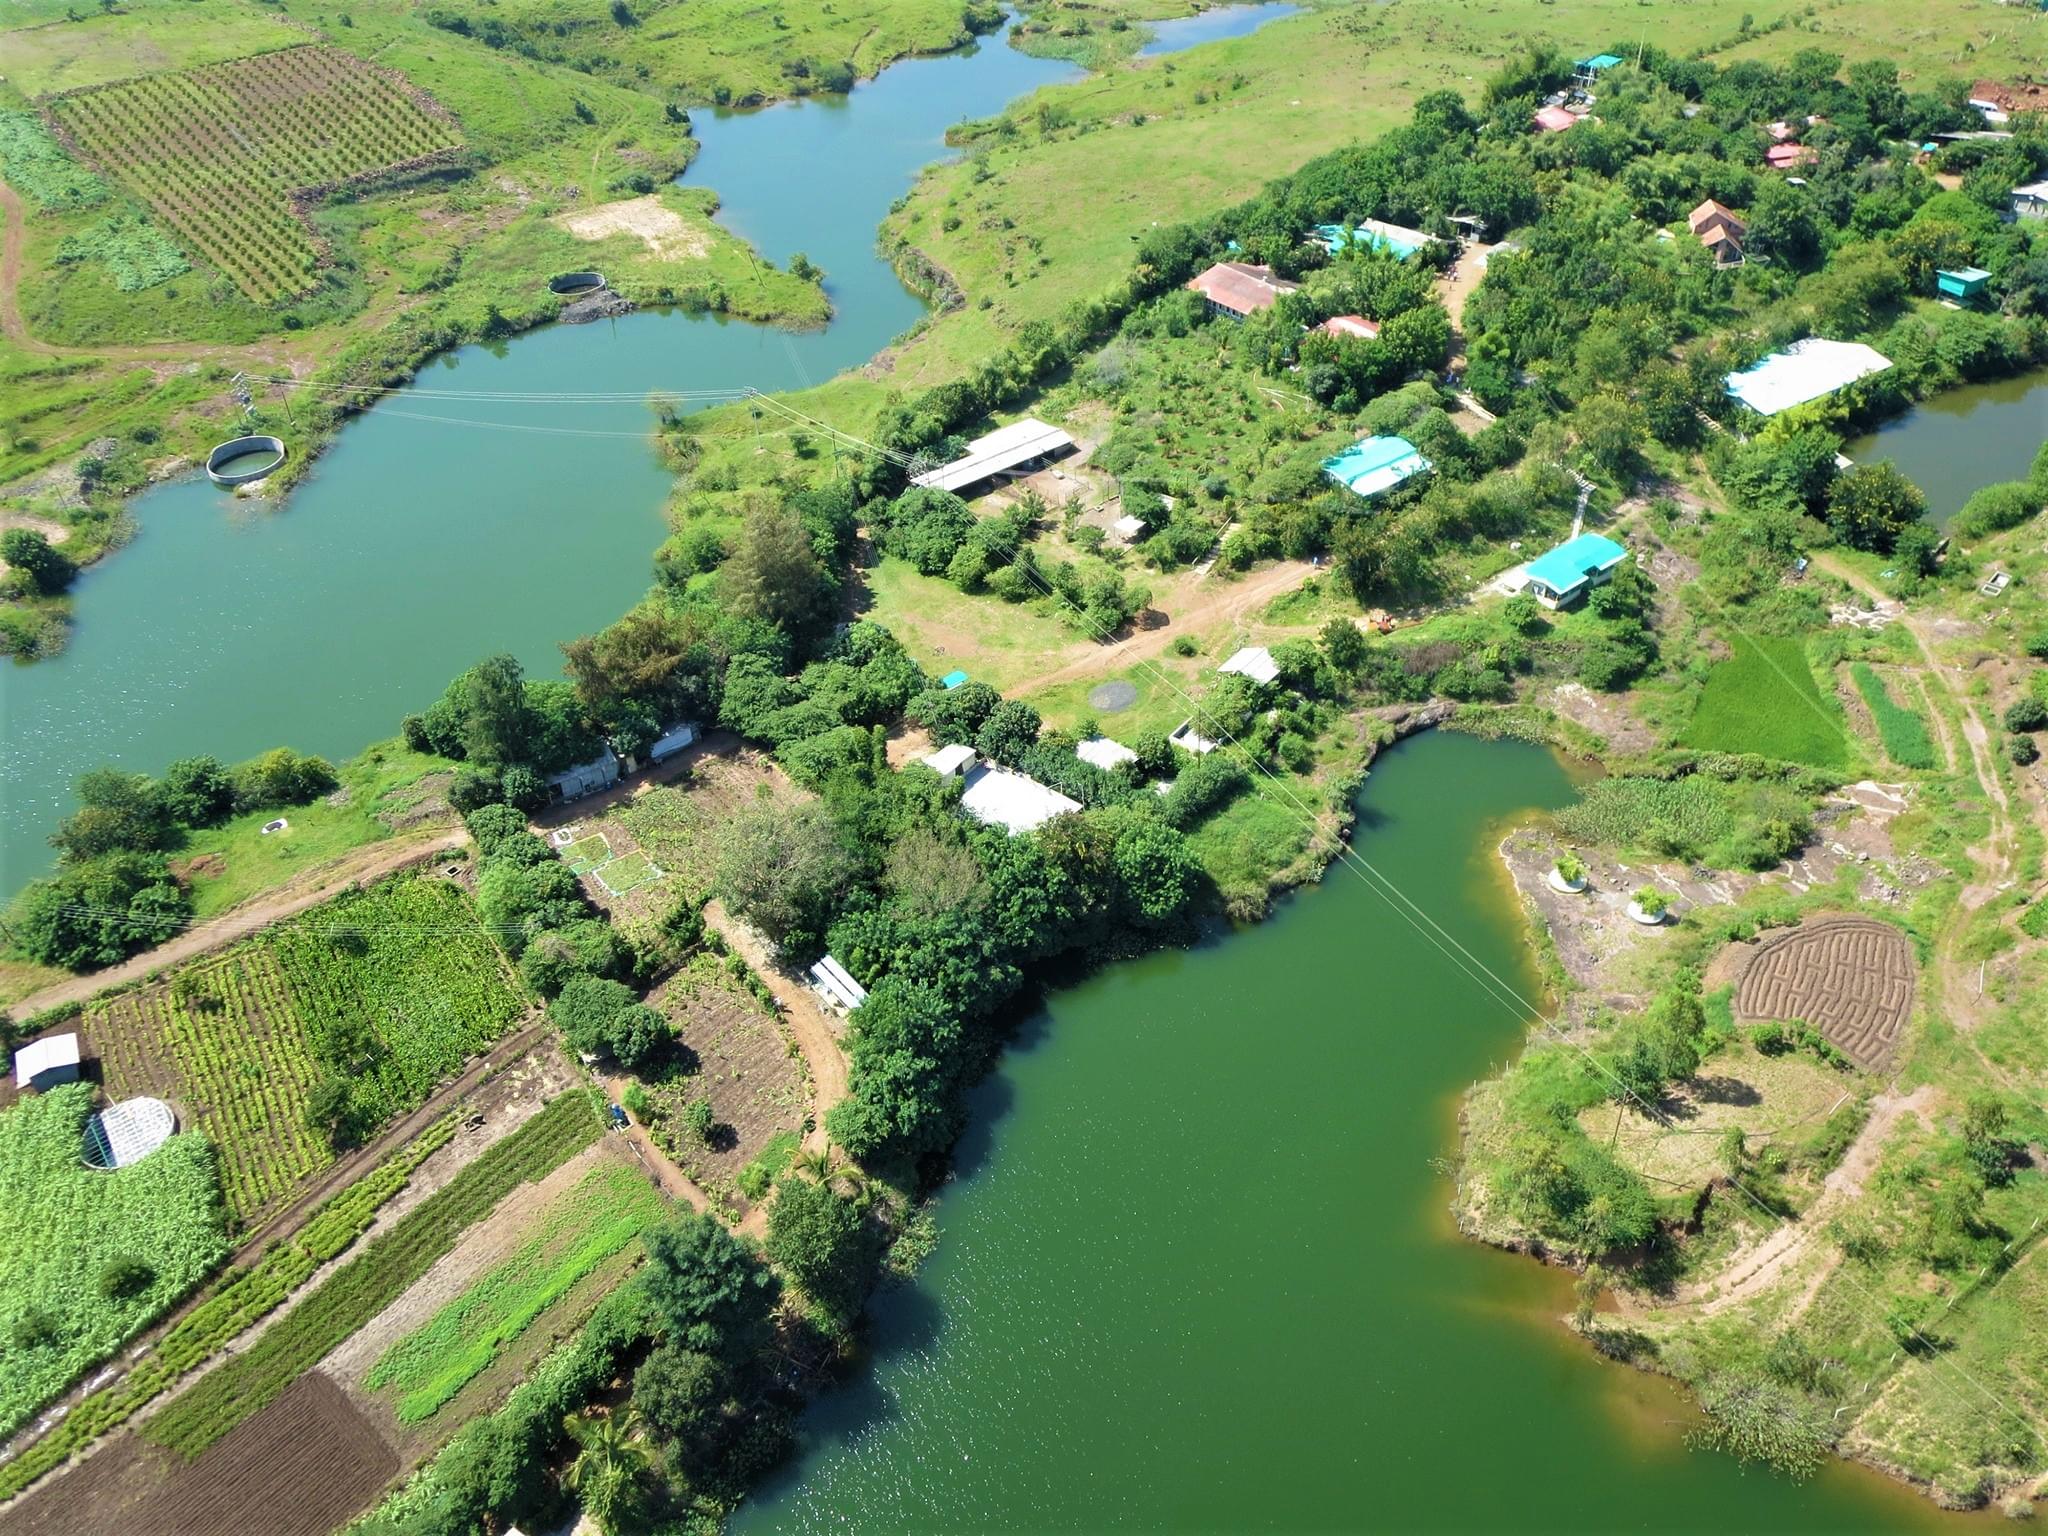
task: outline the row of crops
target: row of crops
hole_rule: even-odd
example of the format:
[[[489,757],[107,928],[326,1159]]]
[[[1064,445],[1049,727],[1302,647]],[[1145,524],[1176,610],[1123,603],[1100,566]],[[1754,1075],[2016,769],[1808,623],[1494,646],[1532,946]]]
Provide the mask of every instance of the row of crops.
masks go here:
[[[309,286],[319,257],[292,204],[294,190],[333,185],[457,146],[456,128],[393,78],[337,48],[308,45],[203,68],[158,75],[60,97],[51,109],[87,154],[148,202],[164,224],[260,302],[292,295]]]
[[[189,1292],[226,1253],[212,1150],[199,1135],[177,1135],[134,1166],[111,1172],[85,1168],[81,1156],[84,1127],[95,1097],[91,1084],[74,1082],[25,1099],[0,1115],[0,1232],[0,1339],[0,1438],[10,1435],[54,1396]]]
[[[80,1401],[55,1429],[0,1468],[0,1499],[9,1498],[105,1433],[126,1421],[296,1292],[320,1265],[339,1255],[369,1228],[381,1208],[405,1186],[422,1162],[454,1137],[455,1117],[442,1118],[367,1175],[325,1202],[295,1235],[269,1249],[253,1264],[230,1270],[207,1297],[170,1327],[142,1360],[115,1381]]]
[[[226,1206],[240,1228],[254,1227],[334,1158],[326,1131],[308,1122],[323,1083],[343,1098],[331,1119],[360,1137],[425,1101],[436,1085],[505,1033],[526,1007],[466,895],[453,886],[423,878],[401,878],[339,898],[220,957],[183,970],[168,984],[106,1000],[94,1006],[86,1026],[114,1097],[146,1093],[166,1098],[218,1144]]]

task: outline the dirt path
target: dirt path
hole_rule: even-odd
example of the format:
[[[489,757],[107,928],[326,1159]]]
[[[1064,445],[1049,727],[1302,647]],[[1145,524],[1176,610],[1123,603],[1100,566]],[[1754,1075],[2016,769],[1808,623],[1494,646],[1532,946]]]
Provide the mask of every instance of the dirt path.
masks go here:
[[[1178,610],[1162,626],[1136,632],[1120,642],[1098,644],[1073,661],[1042,674],[1013,683],[1005,691],[1010,697],[1022,697],[1049,687],[1107,673],[1125,664],[1156,659],[1175,638],[1222,618],[1240,622],[1248,612],[1297,587],[1316,569],[1305,561],[1290,560],[1271,567]]]
[[[704,921],[760,976],[774,994],[781,1014],[804,1056],[812,1080],[814,1128],[804,1142],[806,1150],[823,1150],[827,1144],[824,1122],[827,1111],[850,1094],[847,1058],[837,1033],[814,993],[775,963],[762,939],[715,900],[705,906]]]
[[[1836,1168],[1828,1174],[1819,1197],[1800,1218],[1783,1224],[1753,1247],[1735,1255],[1713,1280],[1691,1288],[1680,1300],[1693,1300],[1710,1288],[1715,1292],[1699,1309],[1706,1315],[1714,1315],[1752,1300],[1777,1286],[1804,1258],[1836,1212],[1860,1197],[1875,1171],[1884,1148],[1902,1119],[1910,1113],[1925,1122],[1935,1097],[1932,1085],[1923,1085],[1908,1094],[1883,1093],[1873,1100],[1870,1116]],[[1837,1250],[1808,1278],[1801,1297],[1788,1316],[1795,1318],[1804,1312],[1841,1258]]]
[[[291,880],[118,965],[69,980],[23,998],[13,1008],[21,1018],[65,1003],[84,1002],[104,991],[136,981],[230,943],[329,900],[343,892],[467,843],[467,832],[458,830],[401,836],[368,845],[327,864],[305,871]]]

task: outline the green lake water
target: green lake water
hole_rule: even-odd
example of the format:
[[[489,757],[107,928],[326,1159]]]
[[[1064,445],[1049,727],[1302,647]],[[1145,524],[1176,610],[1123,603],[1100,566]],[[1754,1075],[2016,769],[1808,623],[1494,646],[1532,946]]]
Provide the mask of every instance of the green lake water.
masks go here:
[[[847,96],[696,117],[701,151],[687,178],[721,192],[721,217],[780,264],[799,248],[825,269],[836,316],[827,328],[802,334],[683,313],[640,313],[596,325],[547,327],[496,346],[454,351],[346,428],[282,508],[231,496],[198,477],[163,486],[135,500],[136,539],[80,578],[71,644],[53,660],[0,668],[0,899],[49,866],[47,836],[68,808],[71,780],[104,761],[152,773],[178,757],[207,752],[232,761],[278,744],[341,757],[395,731],[404,713],[428,705],[451,676],[487,653],[511,651],[536,675],[559,673],[558,644],[613,620],[647,587],[670,479],[651,453],[644,391],[804,387],[865,362],[925,312],[876,253],[874,233],[887,208],[944,149],[946,127],[1078,71],[1070,64],[1027,57],[998,37],[952,55],[901,62]],[[620,393],[629,403],[572,404],[462,398],[483,392]]]
[[[1889,459],[1926,494],[1929,518],[1943,528],[1973,492],[1992,483],[2027,479],[2035,455],[2048,439],[2048,372],[2037,372],[2020,377],[1954,389],[1922,404],[1870,434],[1846,443],[1843,452],[1858,463]]]
[[[1663,1382],[1598,1360],[1556,1321],[1572,1302],[1561,1273],[1459,1239],[1446,1212],[1457,1095],[1519,1049],[1521,1022],[1434,949],[1361,877],[1340,866],[1261,926],[1201,947],[1117,965],[1052,997],[978,1094],[957,1171],[937,1210],[944,1242],[914,1284],[885,1293],[873,1308],[873,1360],[807,1415],[802,1456],[734,1522],[737,1535],[855,1531],[1455,1531],[1862,1532],[1935,1527],[1935,1511],[1876,1475],[1843,1465],[1802,1486],[1684,1446],[1685,1405]],[[1564,769],[1538,748],[1430,732],[1384,755],[1363,792],[1356,847],[1493,970],[1533,996],[1517,911],[1493,850],[1506,819],[1570,798]]]

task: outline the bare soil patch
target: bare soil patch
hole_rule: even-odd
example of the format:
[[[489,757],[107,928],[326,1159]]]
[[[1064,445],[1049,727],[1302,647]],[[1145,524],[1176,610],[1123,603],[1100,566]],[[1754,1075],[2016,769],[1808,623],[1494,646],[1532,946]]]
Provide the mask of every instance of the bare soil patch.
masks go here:
[[[574,237],[593,243],[621,233],[639,239],[651,254],[663,260],[678,261],[702,258],[709,250],[709,236],[652,194],[556,216],[553,223]]]
[[[1805,1021],[1865,1070],[1883,1071],[1896,1055],[1910,1017],[1917,972],[1910,942],[1898,929],[1873,919],[1854,917],[1820,917],[1767,937],[1752,947],[1736,983],[1734,1010],[1743,1020]]]
[[[736,1176],[778,1133],[804,1134],[806,1117],[812,1112],[812,1081],[802,1052],[780,1017],[727,975],[706,955],[658,989],[648,1000],[674,1022],[680,1039],[696,1057],[697,1071],[650,1086],[656,1109],[654,1129],[661,1145],[696,1182],[725,1196],[742,1213],[750,1204],[737,1187]],[[716,1129],[709,1147],[699,1143],[681,1122],[682,1109],[699,1096],[710,1100]]]
[[[0,1530],[11,1536],[74,1536],[77,1532],[124,1530],[156,1536],[324,1536],[363,1510],[399,1471],[399,1459],[353,1404],[325,1377],[311,1372],[192,1463],[124,1434],[121,1444],[62,1478],[48,1480],[0,1517]]]

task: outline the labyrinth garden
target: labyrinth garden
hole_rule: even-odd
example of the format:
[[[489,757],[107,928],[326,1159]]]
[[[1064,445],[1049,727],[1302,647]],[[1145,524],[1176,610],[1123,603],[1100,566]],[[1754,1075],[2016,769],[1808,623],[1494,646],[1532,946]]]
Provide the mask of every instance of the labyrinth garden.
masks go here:
[[[439,107],[397,78],[335,48],[305,45],[198,69],[157,75],[63,95],[49,103],[55,120],[89,158],[144,200],[189,249],[201,253],[257,302],[287,298],[310,288],[322,257],[295,204],[300,195],[428,160],[460,147],[459,133]]]

